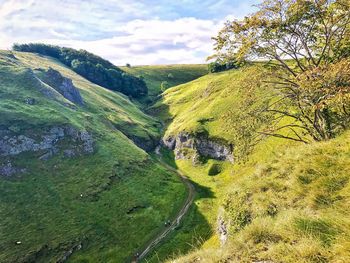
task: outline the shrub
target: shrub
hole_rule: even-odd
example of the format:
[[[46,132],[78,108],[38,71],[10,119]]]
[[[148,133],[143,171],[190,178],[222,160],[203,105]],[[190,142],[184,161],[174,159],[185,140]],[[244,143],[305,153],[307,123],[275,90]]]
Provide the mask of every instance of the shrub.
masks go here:
[[[164,92],[165,90],[169,88],[169,85],[167,81],[163,81],[161,84],[161,91]]]

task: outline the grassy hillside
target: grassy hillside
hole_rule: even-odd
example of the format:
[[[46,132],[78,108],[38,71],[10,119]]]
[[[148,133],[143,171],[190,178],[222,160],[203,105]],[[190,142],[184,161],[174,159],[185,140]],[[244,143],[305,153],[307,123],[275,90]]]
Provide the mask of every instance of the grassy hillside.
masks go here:
[[[224,116],[231,110],[240,112],[244,95],[240,89],[242,81],[248,69],[241,69],[206,75],[193,81],[171,88],[164,92],[161,99],[147,110],[156,115],[163,121],[168,124],[164,136],[174,135],[183,131],[196,136],[205,134],[210,139],[228,143],[236,143],[233,136],[235,132],[232,127],[227,127]],[[228,162],[222,162],[210,159],[203,159],[197,166],[193,166],[191,162],[183,160],[173,160],[174,156],[168,156],[168,162],[185,173],[196,186],[197,194],[195,203],[190,212],[184,219],[184,223],[179,229],[167,242],[159,247],[154,256],[149,258],[150,262],[157,262],[158,258],[162,259],[174,257],[198,247],[218,247],[219,243],[217,236],[215,235],[218,210],[230,184],[236,179],[238,167]],[[260,153],[273,148],[280,143],[272,138]],[[214,176],[209,175],[214,166],[219,172]],[[264,91],[256,90],[256,94]]]
[[[213,249],[202,249],[172,262],[192,262],[198,258],[205,262],[250,262],[254,261],[289,262],[348,262],[350,258],[349,246],[350,242],[349,190],[349,161],[350,134],[347,132],[337,138],[326,142],[295,146],[288,149],[280,150],[266,163],[262,162],[255,164],[255,169],[243,170],[231,186],[226,196],[222,201],[225,219],[229,222],[229,237],[228,242],[223,248]]]
[[[337,260],[349,261],[350,219],[348,215],[349,205],[349,170],[349,132],[328,142],[303,145],[286,140],[271,137],[260,142],[255,148],[247,162],[233,164],[207,159],[202,160],[196,167],[190,161],[178,160],[172,163],[190,177],[198,190],[196,202],[183,225],[167,244],[160,246],[150,261],[157,262],[157,258],[168,258],[170,262],[193,262],[199,260],[205,262],[250,262],[254,261],[289,262],[337,262]],[[249,73],[249,67],[207,75],[191,82],[168,89],[157,103],[148,109],[168,124],[164,135],[175,135],[181,131],[198,136],[206,136],[210,139],[233,144],[235,148],[242,142],[237,133],[238,121],[248,128],[252,120],[241,118],[245,115],[247,94],[244,89],[244,82],[253,77]],[[221,249],[217,233],[217,221],[219,215],[224,219],[228,228],[229,236],[226,245]],[[210,176],[210,171],[215,164],[220,172],[214,176]],[[260,95],[269,90],[255,89],[255,94]],[[195,250],[187,256],[181,256],[187,251]],[[228,121],[227,114],[234,115]]]
[[[156,115],[163,121],[168,123],[165,136],[174,135],[182,131],[188,134],[202,134],[213,140],[218,139],[224,141],[228,144],[235,143],[235,129],[228,124],[230,114],[235,113],[244,115],[246,108],[250,105],[245,106],[248,92],[242,87],[249,77],[250,67],[245,67],[239,69],[222,72],[221,73],[209,74],[193,81],[171,88],[164,92],[162,98],[149,108],[148,111]],[[265,88],[259,88],[254,91],[257,96],[265,92]]]
[[[126,260],[156,233],[164,221],[172,216],[181,205],[186,195],[184,187],[176,175],[169,172],[133,143],[130,138],[149,140],[158,138],[160,126],[156,120],[144,114],[127,99],[124,95],[107,90],[88,81],[75,73],[54,59],[28,53],[0,51],[0,130],[5,130],[7,136],[26,136],[38,139],[48,133],[52,127],[69,127],[92,134],[94,152],[78,155],[68,158],[60,151],[45,162],[38,159],[46,151],[24,152],[17,155],[2,156],[0,162],[2,167],[10,160],[12,165],[26,169],[26,173],[20,173],[7,177],[0,177],[0,214],[2,219],[0,223],[0,262],[56,262],[69,250],[81,244],[82,248],[71,256],[69,262],[122,262]],[[64,77],[71,78],[74,84],[79,90],[85,105],[75,105],[59,95],[53,98],[48,97],[44,94],[41,79],[49,67],[59,71]],[[58,142],[58,150],[65,149],[73,142],[67,139]],[[0,139],[4,138],[4,134],[0,134]]]
[[[199,65],[171,65],[149,66],[143,66],[121,67],[121,69],[135,76],[142,76],[147,85],[149,94],[148,99],[148,103],[154,102],[156,98],[161,92],[160,86],[163,81],[167,81],[170,87],[182,84],[193,80],[207,74],[208,73],[207,64],[201,64]]]

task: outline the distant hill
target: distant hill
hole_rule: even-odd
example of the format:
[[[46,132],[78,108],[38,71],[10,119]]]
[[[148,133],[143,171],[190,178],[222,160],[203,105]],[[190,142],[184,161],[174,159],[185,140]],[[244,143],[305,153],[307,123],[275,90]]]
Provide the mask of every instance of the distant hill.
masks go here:
[[[31,43],[27,44],[13,44],[13,50],[17,51],[37,53],[43,55],[49,56],[57,59],[69,67],[74,71],[92,82],[111,90],[118,91],[135,98],[147,95],[147,86],[143,80],[129,74],[128,74],[108,61],[84,50],[77,50],[70,48],[56,46],[37,43]]]
[[[162,82],[167,82],[169,87],[171,87],[185,83],[191,81],[200,77],[208,73],[208,66],[205,64],[199,64],[197,65],[169,65],[147,66],[140,66],[122,67],[120,68],[132,75],[140,77],[146,82],[148,89],[148,98],[147,96],[148,104],[150,104],[155,101],[157,96],[161,93],[161,86]],[[144,101],[147,99],[142,99]]]

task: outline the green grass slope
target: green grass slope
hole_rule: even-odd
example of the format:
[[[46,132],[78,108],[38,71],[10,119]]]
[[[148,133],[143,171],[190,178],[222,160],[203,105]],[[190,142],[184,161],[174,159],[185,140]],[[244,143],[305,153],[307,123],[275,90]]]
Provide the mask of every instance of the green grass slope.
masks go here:
[[[209,74],[193,81],[169,89],[164,92],[161,99],[151,106],[148,110],[159,117],[163,121],[169,123],[165,135],[174,135],[182,131],[191,134],[207,134],[211,139],[220,138],[225,140],[229,143],[233,143],[232,129],[226,129],[223,117],[231,110],[239,111],[243,97],[239,93],[239,89],[240,83],[245,73],[245,69],[239,69],[212,74]]]
[[[38,160],[44,151],[25,152],[12,156],[2,156],[0,162],[4,165],[9,159],[15,167],[25,167],[28,172],[8,177],[0,177],[0,234],[0,262],[56,262],[69,250],[81,244],[82,248],[70,257],[69,262],[123,262],[129,260],[132,254],[157,233],[163,222],[174,214],[181,205],[186,195],[186,191],[178,177],[164,168],[129,139],[135,137],[147,140],[158,138],[160,126],[157,121],[141,112],[126,96],[102,88],[81,77],[54,59],[27,53],[0,51],[0,129],[6,129],[11,135],[23,135],[36,138],[47,133],[51,127],[59,127],[72,126],[76,129],[92,134],[94,153],[65,158],[62,153],[57,154],[45,161]],[[49,67],[59,71],[64,77],[71,78],[85,102],[84,106],[74,105],[59,95],[56,99],[49,98],[43,94],[39,79]],[[68,147],[71,141],[63,140],[58,145],[59,149]],[[32,105],[24,102],[29,99],[36,101]]]
[[[199,64],[197,65],[170,65],[148,66],[143,66],[121,67],[121,69],[133,75],[138,76],[142,76],[147,85],[149,95],[147,99],[146,97],[148,103],[154,102],[156,98],[161,92],[160,86],[163,81],[167,81],[170,87],[182,84],[193,80],[207,74],[208,73],[207,64]]]
[[[176,262],[192,262],[199,258],[204,262],[298,262],[350,262],[350,220],[349,207],[350,197],[349,193],[350,161],[350,134],[347,132],[342,135],[329,141],[296,146],[276,152],[276,156],[265,163],[261,162],[252,170],[243,170],[231,186],[222,203],[224,210],[224,216],[229,225],[229,238],[227,243],[223,248],[211,249],[203,249],[173,261]]]
[[[181,131],[196,136],[206,135],[209,139],[227,143],[236,143],[233,138],[234,130],[227,127],[224,116],[231,110],[240,111],[244,99],[239,88],[247,68],[206,75],[190,82],[169,89],[163,93],[159,100],[147,110],[157,116],[167,124],[165,136],[175,135]],[[157,262],[158,258],[162,260],[180,255],[198,247],[217,247],[219,242],[215,233],[218,210],[229,185],[235,180],[237,167],[228,162],[221,162],[216,160],[204,159],[197,166],[193,166],[191,161],[177,160],[171,164],[184,172],[195,185],[197,192],[196,201],[188,215],[184,218],[184,222],[178,230],[166,243],[157,248],[156,253],[147,260],[151,262]],[[279,143],[271,139],[261,152],[274,147]],[[256,93],[263,92],[257,89]],[[168,158],[169,162],[174,156]]]
[[[247,162],[233,164],[207,159],[202,160],[197,166],[193,166],[191,161],[177,160],[172,164],[185,173],[194,183],[198,192],[195,204],[179,230],[168,243],[160,246],[149,261],[156,262],[159,257],[162,261],[177,262],[264,262],[346,262],[350,261],[349,246],[350,242],[349,222],[349,157],[349,131],[338,138],[326,142],[303,145],[291,141],[270,137],[260,142],[255,148]],[[167,124],[165,136],[175,135],[182,132],[200,137],[204,135],[210,139],[233,144],[236,148],[241,142],[236,130],[237,122],[242,122],[249,127],[251,120],[244,120],[240,116],[244,115],[246,94],[243,84],[250,76],[250,66],[241,69],[207,75],[188,83],[171,88],[164,92],[161,99],[148,109]],[[217,233],[218,215],[224,219],[228,228],[229,237],[225,246],[221,248]],[[258,95],[268,92],[264,87],[253,91]],[[227,114],[234,115],[237,119],[231,117],[228,125]],[[195,251],[184,256],[189,251]],[[283,122],[290,121],[284,118]]]

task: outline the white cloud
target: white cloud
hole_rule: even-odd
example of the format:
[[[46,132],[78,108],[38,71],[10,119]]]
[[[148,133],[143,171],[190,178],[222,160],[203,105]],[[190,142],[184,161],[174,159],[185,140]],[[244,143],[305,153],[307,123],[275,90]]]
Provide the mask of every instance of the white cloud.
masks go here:
[[[204,63],[207,56],[211,55],[212,51],[212,42],[211,37],[216,35],[218,31],[222,27],[222,23],[215,24],[214,22],[207,20],[201,20],[193,18],[183,18],[173,21],[151,20],[137,20],[129,22],[123,27],[119,29],[125,35],[91,41],[78,41],[55,39],[43,39],[39,41],[42,42],[67,46],[79,49],[85,49],[110,60],[117,65],[124,65],[127,63],[134,65],[159,64],[176,64],[181,63],[185,64],[194,63]]]
[[[119,65],[130,63],[134,65],[145,64],[186,63],[204,63],[207,56],[212,54],[213,43],[211,39],[223,26],[223,22],[228,19],[222,19],[218,13],[226,13],[230,10],[245,10],[253,0],[235,5],[229,0],[179,0],[179,2],[169,1],[143,0],[96,0],[82,3],[82,0],[0,0],[0,48],[8,48],[14,43],[41,42],[87,50],[97,54]],[[199,19],[197,15],[206,18]]]
[[[20,10],[28,8],[34,3],[34,0],[27,0],[29,1],[23,0],[13,0],[7,1],[4,0],[0,1],[0,18],[9,15],[14,12]]]

